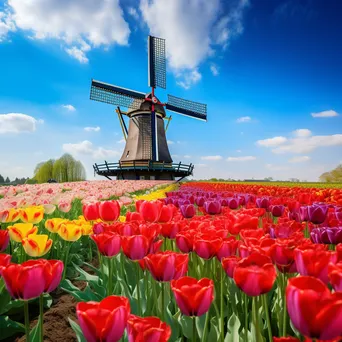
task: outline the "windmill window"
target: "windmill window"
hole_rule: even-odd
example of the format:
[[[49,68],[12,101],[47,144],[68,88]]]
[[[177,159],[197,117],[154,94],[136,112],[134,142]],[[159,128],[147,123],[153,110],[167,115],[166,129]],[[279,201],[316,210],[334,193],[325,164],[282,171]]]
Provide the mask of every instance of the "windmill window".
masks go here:
[[[129,156],[129,151],[127,151],[126,158],[130,157]]]

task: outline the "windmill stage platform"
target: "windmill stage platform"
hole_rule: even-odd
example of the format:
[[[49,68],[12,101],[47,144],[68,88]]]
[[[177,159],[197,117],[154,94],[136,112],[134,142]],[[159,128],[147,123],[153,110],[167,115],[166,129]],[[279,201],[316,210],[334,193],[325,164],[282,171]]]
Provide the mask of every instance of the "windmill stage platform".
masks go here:
[[[149,161],[134,161],[130,163],[117,162],[119,163],[111,163],[97,164],[93,164],[94,172],[99,175],[111,179],[110,177],[115,177],[118,179],[139,180],[143,179],[148,180],[173,180],[179,177],[180,180],[193,174],[194,164],[170,163],[164,163]]]

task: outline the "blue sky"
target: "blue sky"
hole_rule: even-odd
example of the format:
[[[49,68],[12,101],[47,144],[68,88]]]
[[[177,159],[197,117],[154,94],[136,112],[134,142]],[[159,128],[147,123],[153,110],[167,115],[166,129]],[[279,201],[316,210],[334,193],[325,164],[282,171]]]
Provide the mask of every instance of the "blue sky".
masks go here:
[[[342,162],[342,63],[342,23],[339,18],[342,8],[341,1],[289,0],[237,0],[231,1],[207,0],[129,0],[125,1],[111,0],[0,0],[0,55],[1,75],[0,98],[0,174],[11,177],[31,176],[37,163],[69,152],[85,164],[88,179],[93,179],[92,162],[117,161],[124,147],[119,122],[111,106],[88,100],[91,78],[141,91],[148,91],[146,41],[148,33],[165,38],[168,58],[167,91],[158,89],[157,96],[165,101],[167,93],[208,104],[208,123],[174,114],[167,135],[173,160],[196,163],[194,178],[261,178],[317,180],[320,174],[333,168]]]

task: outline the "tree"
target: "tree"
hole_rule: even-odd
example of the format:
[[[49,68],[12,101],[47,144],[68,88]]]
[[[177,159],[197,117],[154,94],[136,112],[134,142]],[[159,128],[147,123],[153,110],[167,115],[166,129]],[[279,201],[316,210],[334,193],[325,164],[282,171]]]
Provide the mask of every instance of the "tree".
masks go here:
[[[10,181],[9,177],[6,177],[5,182],[5,183],[9,184],[10,182]]]
[[[323,173],[319,178],[320,181],[323,182],[329,182],[327,183],[334,182],[342,182],[342,164],[340,164],[334,169],[332,171]]]
[[[51,178],[55,179],[59,182],[66,182],[86,180],[86,173],[83,165],[80,161],[76,161],[70,154],[64,154],[60,159],[54,160],[51,159],[45,162],[38,164],[35,169],[35,174],[34,178],[38,183],[42,183],[46,182]]]
[[[1,175],[0,176],[0,184],[4,183],[5,181],[4,177]]]

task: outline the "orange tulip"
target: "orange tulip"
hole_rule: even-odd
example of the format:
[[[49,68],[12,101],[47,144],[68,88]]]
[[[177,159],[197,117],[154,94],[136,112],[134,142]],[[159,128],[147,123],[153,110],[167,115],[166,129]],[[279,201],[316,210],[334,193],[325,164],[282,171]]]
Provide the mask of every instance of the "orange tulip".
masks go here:
[[[77,225],[73,223],[62,223],[60,226],[60,230],[59,228],[58,233],[63,240],[70,241],[77,241],[82,235],[82,230],[81,226]]]
[[[43,219],[44,215],[44,207],[42,206],[32,206],[21,210],[20,213],[20,217],[23,222],[27,223],[31,223],[36,224],[40,222]]]
[[[34,257],[40,257],[48,253],[51,248],[53,240],[49,239],[48,240],[48,235],[43,235],[45,234],[40,235],[32,234],[22,240],[22,244],[25,251],[29,256]]]
[[[34,224],[31,223],[17,223],[12,226],[7,227],[11,239],[16,242],[22,242],[22,240],[30,235],[37,234],[38,228],[32,225]]]

